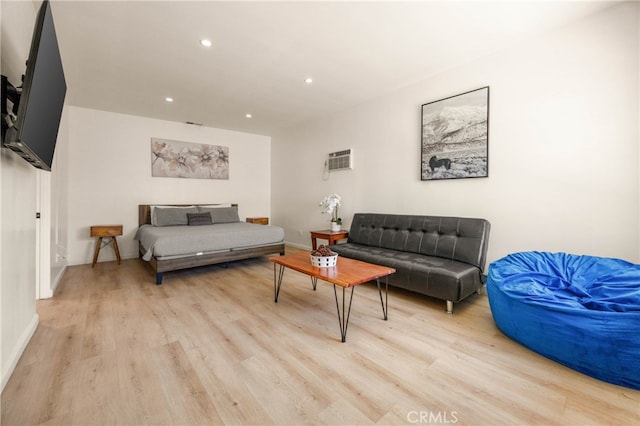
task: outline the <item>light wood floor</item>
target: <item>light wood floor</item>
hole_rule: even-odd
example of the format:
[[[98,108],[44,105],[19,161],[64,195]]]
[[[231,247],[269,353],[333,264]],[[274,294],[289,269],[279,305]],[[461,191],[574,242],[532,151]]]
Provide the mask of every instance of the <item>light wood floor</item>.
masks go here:
[[[273,303],[273,265],[265,258],[232,263],[228,269],[219,266],[166,274],[163,286],[155,286],[153,274],[138,260],[102,263],[68,268],[54,298],[38,302],[39,326],[2,395],[1,425],[59,424],[64,425],[177,424],[291,425],[306,424],[353,425],[380,424],[543,425],[640,424],[640,392],[595,380],[539,356],[502,335],[493,322],[485,293],[455,306],[454,315],[444,314],[444,302],[392,289],[389,296],[389,321],[384,321],[375,285],[356,287],[346,343],[341,343],[333,290],[329,284],[321,282],[313,293],[308,277],[287,269],[278,304]]]

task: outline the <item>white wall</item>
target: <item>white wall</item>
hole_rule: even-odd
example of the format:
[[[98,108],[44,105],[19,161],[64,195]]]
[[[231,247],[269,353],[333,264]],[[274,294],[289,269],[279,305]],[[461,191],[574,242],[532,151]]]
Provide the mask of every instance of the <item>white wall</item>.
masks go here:
[[[36,266],[35,258],[36,250],[36,224],[35,220],[36,204],[36,170],[21,158],[3,147],[1,154],[0,169],[2,190],[1,223],[1,273],[0,284],[1,314],[1,348],[2,384],[3,388],[30,338],[38,325],[38,317],[35,310]]]
[[[137,242],[133,240],[138,226],[138,205],[150,203],[238,203],[240,217],[243,221],[246,216],[270,216],[270,194],[271,182],[270,167],[271,150],[270,137],[211,128],[75,107],[70,107],[69,112],[68,184],[69,234],[68,238],[69,264],[91,264],[95,240],[89,236],[89,226],[103,224],[124,224],[124,236],[117,238],[122,258],[134,258],[138,256]],[[224,146],[229,147],[230,164],[228,180],[169,178],[151,177],[151,137]],[[115,260],[114,251],[109,248],[100,252],[99,261]]]
[[[0,179],[1,193],[0,218],[1,232],[0,255],[0,334],[0,359],[3,389],[38,323],[35,307],[36,270],[35,256],[36,252],[36,223],[35,216],[36,208],[37,170],[11,151],[2,147],[0,154]],[[2,74],[7,76],[14,85],[19,84],[25,61],[28,55],[37,6],[30,2],[1,2],[1,62]]]
[[[328,217],[321,215],[318,205],[323,196],[335,191],[344,198],[340,212],[348,227],[354,212],[376,212],[483,217],[492,223],[488,263],[516,250],[543,250],[616,257],[640,262],[639,217],[640,199],[639,170],[639,3],[632,2],[611,7],[599,14],[539,38],[428,79],[340,113],[280,131],[272,137],[273,219],[285,227],[287,242],[308,248],[310,229],[328,229]],[[420,182],[420,104],[490,85],[489,178]],[[321,177],[326,153],[353,147],[355,164],[354,170],[332,173],[326,182]]]

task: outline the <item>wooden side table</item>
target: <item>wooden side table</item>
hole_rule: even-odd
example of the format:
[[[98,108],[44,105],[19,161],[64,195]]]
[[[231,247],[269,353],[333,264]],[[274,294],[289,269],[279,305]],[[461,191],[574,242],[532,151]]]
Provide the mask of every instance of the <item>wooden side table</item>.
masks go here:
[[[247,217],[245,222],[259,224],[264,225],[268,225],[269,223],[269,218],[267,217]]]
[[[317,247],[317,243],[316,239],[318,238],[323,239],[328,241],[328,245],[332,245],[338,240],[344,239],[348,238],[348,231],[342,230],[340,231],[323,230],[319,231],[311,231],[312,248],[314,251]]]
[[[115,252],[118,265],[121,263],[121,260],[118,246],[116,236],[121,236],[123,232],[123,225],[97,225],[90,227],[90,237],[97,237],[94,252],[92,267],[94,267],[97,261],[100,250],[103,245],[103,239],[107,238],[108,240],[105,245],[112,244]]]

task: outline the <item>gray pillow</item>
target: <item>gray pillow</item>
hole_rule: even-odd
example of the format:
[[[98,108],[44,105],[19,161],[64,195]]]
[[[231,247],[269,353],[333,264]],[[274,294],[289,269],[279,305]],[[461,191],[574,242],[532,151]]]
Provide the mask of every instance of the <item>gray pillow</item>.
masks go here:
[[[204,207],[198,207],[198,211],[201,213],[207,212],[211,214],[211,218],[214,224],[217,223],[224,223],[239,222],[238,209],[236,205],[231,207],[210,208]]]
[[[198,210],[196,206],[189,208],[155,208],[154,210],[155,222],[154,220],[155,226],[165,226],[184,225],[188,225],[188,220],[187,213],[198,213]]]
[[[205,213],[187,213],[188,223],[189,226],[210,225],[212,224],[211,214],[208,212]]]

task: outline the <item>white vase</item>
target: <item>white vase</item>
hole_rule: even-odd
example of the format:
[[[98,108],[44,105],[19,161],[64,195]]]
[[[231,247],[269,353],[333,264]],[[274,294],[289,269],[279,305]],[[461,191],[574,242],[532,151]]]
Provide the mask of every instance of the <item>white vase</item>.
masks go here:
[[[336,232],[340,231],[341,229],[341,225],[335,222],[331,222],[331,231]]]

